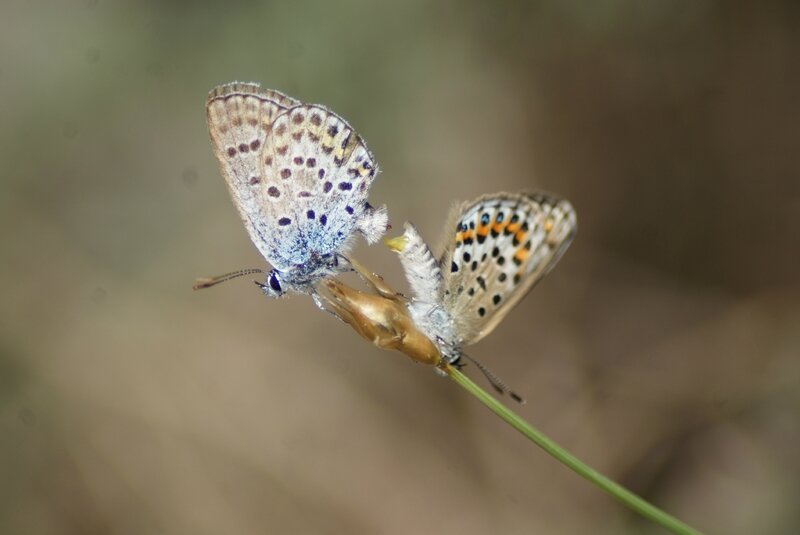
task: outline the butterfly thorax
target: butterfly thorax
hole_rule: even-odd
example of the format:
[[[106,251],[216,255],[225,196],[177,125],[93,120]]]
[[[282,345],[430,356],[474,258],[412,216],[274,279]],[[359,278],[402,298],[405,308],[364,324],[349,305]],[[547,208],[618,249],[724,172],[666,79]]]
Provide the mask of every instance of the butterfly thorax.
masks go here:
[[[456,336],[454,323],[451,317],[443,307],[438,304],[415,299],[410,302],[408,306],[409,313],[418,329],[427,335],[429,339],[435,343],[443,357],[449,362],[457,360],[461,352]]]

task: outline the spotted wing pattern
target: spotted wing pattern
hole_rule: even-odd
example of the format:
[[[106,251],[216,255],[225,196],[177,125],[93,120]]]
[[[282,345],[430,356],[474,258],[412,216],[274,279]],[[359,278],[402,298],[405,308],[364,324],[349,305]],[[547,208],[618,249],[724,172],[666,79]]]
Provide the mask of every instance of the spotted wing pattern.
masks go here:
[[[312,255],[325,255],[344,251],[347,240],[356,229],[363,230],[365,221],[372,222],[373,210],[367,203],[369,188],[377,172],[377,164],[364,142],[345,121],[329,110],[317,105],[300,105],[289,109],[275,120],[265,151],[263,182],[260,192],[270,239],[270,257],[279,268],[307,263]],[[378,237],[385,231],[385,220]]]
[[[291,270],[330,254],[343,252],[354,230],[359,230],[372,243],[385,232],[387,216],[385,208],[373,209],[366,201],[370,186],[377,172],[377,164],[364,142],[343,119],[321,106],[304,104],[277,91],[262,89],[256,84],[233,83],[221,86],[212,91],[207,100],[208,124],[214,150],[234,201],[252,240],[264,257],[278,270]]]
[[[443,306],[452,319],[458,345],[468,345],[476,342],[493,330],[496,326],[542,277],[550,271],[569,245],[577,228],[576,214],[569,202],[548,194],[537,193],[520,195],[504,193],[482,197],[455,210],[451,219],[454,232],[450,237],[440,261],[444,278],[441,298]]]
[[[274,120],[289,107],[299,105],[298,101],[276,91],[261,89],[257,84],[231,83],[216,88],[210,92],[206,104],[208,126],[213,148],[232,197],[252,241],[263,255],[269,259],[270,252],[267,248],[266,229],[264,225],[266,216],[262,206],[260,193],[263,171],[264,148]]]

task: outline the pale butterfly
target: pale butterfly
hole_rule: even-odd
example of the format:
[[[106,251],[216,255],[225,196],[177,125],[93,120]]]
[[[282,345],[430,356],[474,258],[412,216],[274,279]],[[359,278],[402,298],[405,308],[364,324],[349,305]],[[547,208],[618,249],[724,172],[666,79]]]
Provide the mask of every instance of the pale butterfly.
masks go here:
[[[518,194],[501,193],[484,196],[455,208],[446,227],[446,240],[443,253],[437,259],[412,224],[406,222],[404,236],[386,242],[398,252],[413,295],[408,311],[416,327],[435,343],[444,360],[452,365],[458,366],[462,357],[467,357],[462,348],[475,343],[490,333],[513,308],[554,266],[568,247],[577,229],[576,214],[570,203],[553,195],[542,193]],[[521,400],[482,365],[476,362],[498,391],[511,393],[516,399]]]
[[[323,106],[306,104],[274,90],[260,88],[258,84],[233,82],[211,90],[206,103],[208,126],[213,148],[234,203],[254,244],[272,267],[261,286],[263,293],[276,298],[290,290],[314,294],[314,286],[322,278],[345,269],[348,263],[344,257],[351,243],[354,232],[359,231],[369,244],[377,241],[387,229],[386,207],[373,208],[367,201],[370,186],[378,171],[376,161],[363,140],[347,122]],[[198,281],[194,288],[204,288],[240,275],[262,272],[256,268]]]

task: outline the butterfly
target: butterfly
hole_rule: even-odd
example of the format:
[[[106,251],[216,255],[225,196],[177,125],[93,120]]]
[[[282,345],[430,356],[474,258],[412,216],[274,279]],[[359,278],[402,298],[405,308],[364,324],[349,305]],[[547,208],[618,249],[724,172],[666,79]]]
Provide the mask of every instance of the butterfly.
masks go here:
[[[451,213],[446,229],[444,252],[437,258],[412,224],[406,222],[404,235],[386,242],[398,253],[414,298],[408,303],[408,311],[416,327],[435,343],[444,360],[457,367],[465,355],[463,348],[479,341],[491,332],[512,310],[519,302],[556,264],[568,247],[577,229],[576,213],[569,202],[547,193],[510,194],[499,193],[484,196],[455,208]],[[470,359],[476,363],[498,390],[509,391],[505,385],[482,365]]]
[[[272,267],[263,284],[258,283],[264,294],[275,298],[291,291],[314,294],[314,286],[320,279],[345,269],[347,253],[356,230],[370,243],[377,241],[386,230],[388,217],[386,207],[374,208],[367,201],[370,186],[378,172],[377,162],[363,140],[344,119],[322,106],[303,103],[275,90],[261,88],[258,84],[234,82],[217,87],[210,92],[206,104],[208,127],[213,149],[232,198],[251,240]],[[194,288],[207,287],[240,275],[262,272],[256,268],[198,281]]]

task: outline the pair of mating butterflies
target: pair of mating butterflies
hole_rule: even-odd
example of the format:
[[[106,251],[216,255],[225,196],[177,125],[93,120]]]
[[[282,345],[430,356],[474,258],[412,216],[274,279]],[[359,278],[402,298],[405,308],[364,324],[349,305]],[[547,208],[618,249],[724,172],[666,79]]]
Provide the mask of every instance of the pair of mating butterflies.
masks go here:
[[[371,244],[379,239],[388,227],[386,207],[374,208],[367,202],[369,188],[378,171],[376,161],[361,137],[344,120],[323,106],[304,104],[277,91],[260,88],[257,84],[231,83],[212,90],[207,101],[207,120],[213,147],[233,199],[253,243],[273,268],[260,286],[266,295],[277,297],[290,290],[316,295],[314,287],[322,279],[349,268],[345,255],[356,230]],[[488,195],[454,209],[447,227],[448,238],[442,255],[438,260],[413,226],[407,223],[399,255],[414,295],[408,309],[417,327],[436,343],[448,363],[458,363],[462,347],[476,342],[488,334],[554,265],[567,248],[576,230],[576,215],[569,202],[548,194],[500,194]],[[229,279],[230,275],[211,280],[207,285]],[[233,275],[260,271],[246,270]]]

